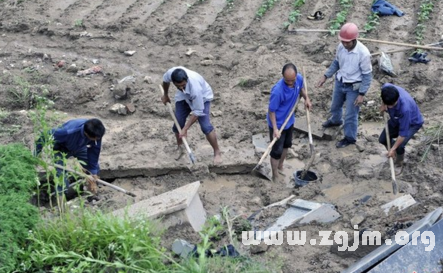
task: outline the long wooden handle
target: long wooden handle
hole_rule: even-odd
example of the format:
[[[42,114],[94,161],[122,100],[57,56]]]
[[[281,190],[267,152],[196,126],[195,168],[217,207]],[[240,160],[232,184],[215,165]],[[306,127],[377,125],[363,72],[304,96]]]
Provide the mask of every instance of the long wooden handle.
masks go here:
[[[96,179],[91,176],[81,172],[76,171],[67,167],[57,164],[53,164],[54,167],[73,173],[82,177],[95,180],[99,183],[105,185],[118,191],[122,192],[131,196],[136,197],[136,195],[135,194],[124,189],[109,183],[100,179]]]
[[[391,173],[391,175],[393,186],[393,190],[394,194],[397,194],[397,188],[396,181],[394,164],[393,159],[392,157],[389,157],[389,161]],[[389,128],[388,124],[387,113],[385,112],[384,111],[383,115],[385,123],[385,129],[386,139],[387,143],[388,151],[389,152],[391,148],[390,141],[391,140],[389,132]]]
[[[411,48],[402,48],[404,49],[392,50],[391,50],[384,52],[386,54],[395,53],[404,51],[411,50]],[[430,46],[441,45],[443,42],[442,40],[442,42],[438,42],[430,44],[425,45],[425,46],[430,47]],[[375,56],[383,54],[381,53],[383,52],[377,52],[375,53],[371,53],[371,56]]]
[[[179,133],[181,134],[182,131],[180,126],[177,120],[174,112],[170,103],[168,101],[166,104],[168,108],[170,114]],[[188,144],[186,137],[182,137],[183,142],[188,153],[191,154],[192,152]],[[164,90],[162,85],[159,85],[160,91],[163,96],[164,94]]]
[[[309,143],[311,146],[311,153],[312,151],[313,141],[311,128],[310,117],[310,112],[308,108],[306,106],[306,112],[308,131]],[[304,79],[304,87],[306,95],[307,97],[308,92],[307,75],[306,77],[305,68],[303,65],[302,70],[302,71]]]
[[[379,40],[364,38],[358,38],[358,40],[370,42],[374,42],[378,43],[394,45],[410,47],[422,49],[433,50],[443,50],[443,48],[441,47],[433,47],[422,45],[413,44],[405,43],[394,42],[388,41]]]
[[[291,117],[296,109],[299,101],[300,95],[299,93],[299,95],[294,106],[289,114],[281,127],[280,126],[279,133],[281,134],[288,122]],[[269,145],[265,152],[262,156],[260,160],[257,165],[258,166],[262,164],[264,160],[269,154],[272,149],[273,146],[277,140],[277,138],[273,138],[273,139]]]

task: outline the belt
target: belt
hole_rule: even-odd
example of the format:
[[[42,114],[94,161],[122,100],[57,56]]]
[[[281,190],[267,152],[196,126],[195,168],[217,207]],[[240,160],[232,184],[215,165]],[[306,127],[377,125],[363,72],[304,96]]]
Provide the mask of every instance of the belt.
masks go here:
[[[349,83],[345,83],[343,82],[343,78],[339,79],[339,82],[343,84],[344,85],[348,85],[346,86],[352,85],[357,83],[361,83],[361,81],[358,81]]]

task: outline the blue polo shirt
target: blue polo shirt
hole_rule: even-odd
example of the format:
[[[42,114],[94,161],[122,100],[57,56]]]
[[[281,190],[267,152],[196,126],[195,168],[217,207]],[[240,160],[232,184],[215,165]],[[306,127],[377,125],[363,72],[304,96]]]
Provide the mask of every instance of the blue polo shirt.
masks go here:
[[[65,123],[60,127],[52,129],[49,133],[53,135],[54,141],[54,151],[60,151],[66,153],[73,153],[78,152],[84,149],[87,149],[87,160],[88,158],[86,169],[93,174],[97,174],[99,171],[99,166],[98,162],[101,149],[101,139],[96,142],[89,139],[84,133],[84,124],[89,119],[74,119]],[[37,143],[36,152],[40,153],[42,149],[42,136]]]
[[[389,83],[385,83],[382,87],[389,86],[394,86],[399,92],[399,98],[397,104],[392,108],[388,108],[388,112],[390,117],[389,123],[394,127],[399,127],[399,136],[407,137],[410,126],[417,125],[423,125],[424,121],[423,117],[419,109],[417,104],[407,91],[401,87]]]
[[[271,92],[267,117],[268,126],[272,128],[272,123],[271,122],[269,116],[269,112],[275,112],[277,124],[278,128],[273,128],[279,130],[290,113],[296,102],[301,90],[303,86],[303,79],[302,75],[298,73],[296,79],[296,81],[293,88],[288,87],[285,82],[283,78],[278,81],[273,87]],[[295,116],[293,114],[284,129],[288,129],[294,124],[295,120]]]

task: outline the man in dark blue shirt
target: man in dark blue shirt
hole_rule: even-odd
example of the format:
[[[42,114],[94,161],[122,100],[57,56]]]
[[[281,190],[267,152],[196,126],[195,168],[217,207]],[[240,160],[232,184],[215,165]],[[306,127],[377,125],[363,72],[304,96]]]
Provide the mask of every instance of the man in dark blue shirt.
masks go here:
[[[101,142],[102,138],[105,133],[105,128],[103,124],[99,119],[94,118],[92,119],[74,119],[67,122],[60,127],[50,130],[49,134],[41,136],[37,142],[36,151],[38,155],[41,152],[44,144],[49,141],[49,137],[53,136],[53,149],[56,153],[55,154],[56,164],[63,165],[63,157],[62,153],[66,154],[66,158],[74,157],[85,163],[84,169],[92,175],[94,179],[98,179],[99,167],[99,163],[98,162],[101,149]],[[97,192],[97,188],[96,181],[92,179],[88,179],[88,190],[95,195]],[[66,191],[69,186],[69,181],[65,177],[65,186],[57,186],[57,191],[60,192]],[[57,175],[61,176],[63,171],[57,168]]]
[[[304,98],[306,108],[311,109],[312,105],[308,96],[304,88],[302,75],[297,73],[297,70],[294,64],[288,63],[283,67],[282,72],[283,78],[278,81],[274,86],[271,91],[267,119],[268,124],[270,131],[270,139],[279,138],[274,144],[270,153],[271,161],[272,177],[273,181],[278,181],[278,170],[283,170],[283,163],[286,157],[287,151],[292,145],[292,137],[293,125],[295,121],[294,115],[291,111],[300,95]],[[291,116],[281,134],[278,132],[289,115]]]
[[[388,152],[388,157],[396,157],[395,162],[397,166],[402,166],[404,160],[405,146],[412,137],[422,126],[424,122],[422,115],[415,101],[406,90],[398,86],[386,82],[381,89],[381,96],[383,103],[380,108],[381,111],[388,111],[390,118],[388,125],[391,148]],[[387,147],[387,139],[385,130],[384,129],[379,138],[379,142]],[[394,138],[396,139],[394,143]]]

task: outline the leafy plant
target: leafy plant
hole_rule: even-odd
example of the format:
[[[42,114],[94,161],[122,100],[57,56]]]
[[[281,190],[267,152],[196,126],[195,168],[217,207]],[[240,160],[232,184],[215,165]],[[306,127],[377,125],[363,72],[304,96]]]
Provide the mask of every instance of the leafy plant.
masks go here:
[[[261,5],[256,14],[257,19],[258,18],[262,18],[265,14],[268,11],[273,8],[273,7],[278,0],[264,0]]]
[[[288,28],[289,25],[294,23],[298,21],[301,15],[299,9],[304,3],[305,5],[305,0],[295,0],[293,3],[293,9],[290,13],[288,17],[288,21],[284,22],[283,26],[285,29]]]
[[[1,226],[0,231],[0,272],[12,272],[16,267],[19,262],[18,258],[20,249],[26,246],[26,241],[29,231],[32,231],[39,218],[38,209],[29,203],[33,191],[36,187],[37,175],[35,168],[35,161],[29,150],[21,144],[11,144],[4,146],[0,146],[0,222]]]
[[[420,162],[425,162],[427,159],[429,152],[431,148],[434,143],[438,143],[436,144],[440,146],[441,138],[443,138],[443,123],[439,123],[439,124],[432,126],[429,127],[424,130],[424,134],[427,138],[428,139],[424,142],[426,147],[426,148]]]
[[[368,32],[372,31],[372,30],[376,29],[376,28],[379,24],[379,16],[377,12],[371,12],[371,13],[368,17],[368,19],[365,25],[364,26],[364,30]]]
[[[226,0],[227,2],[227,7],[228,9],[232,9],[234,5],[234,0]]]
[[[74,27],[80,27],[78,28],[84,27],[84,24],[82,19],[76,19],[74,22]]]
[[[421,44],[422,40],[424,39],[424,35],[426,27],[426,23],[430,18],[430,14],[432,13],[434,6],[433,0],[425,0],[421,3],[420,8],[420,10],[418,14],[417,24],[415,29],[416,39],[417,44]]]
[[[331,35],[335,35],[335,34],[346,21],[349,9],[351,8],[353,3],[351,2],[354,0],[339,0],[339,4],[340,8],[341,11],[336,14],[336,18],[331,21],[331,26],[329,27],[330,33]]]

